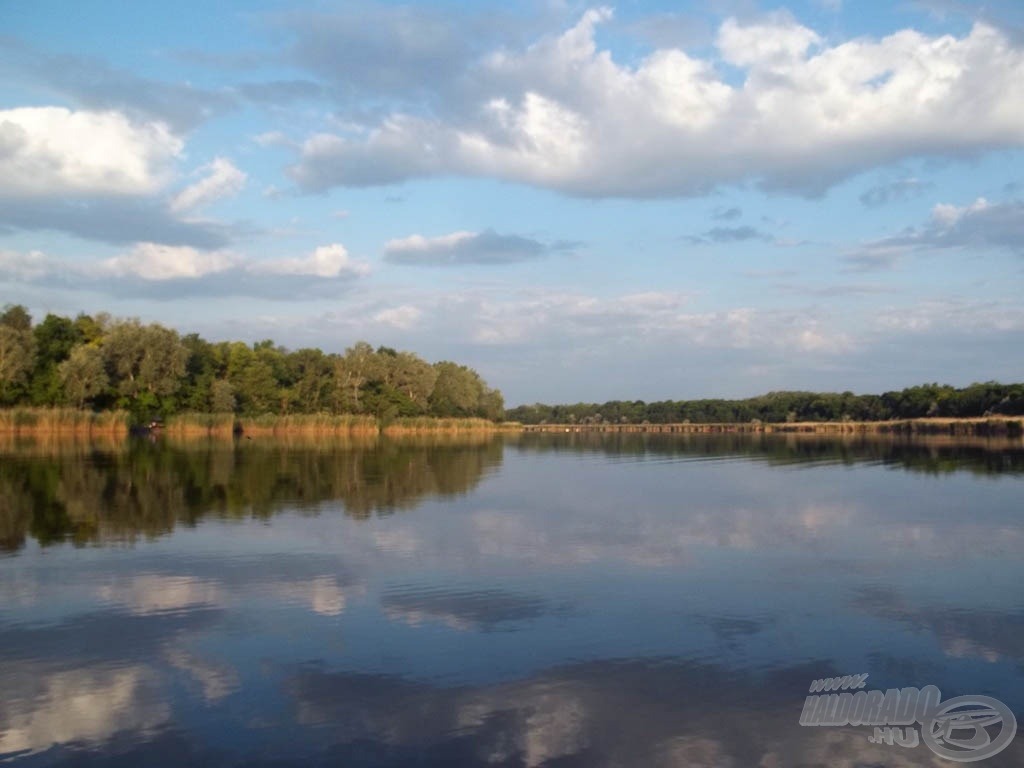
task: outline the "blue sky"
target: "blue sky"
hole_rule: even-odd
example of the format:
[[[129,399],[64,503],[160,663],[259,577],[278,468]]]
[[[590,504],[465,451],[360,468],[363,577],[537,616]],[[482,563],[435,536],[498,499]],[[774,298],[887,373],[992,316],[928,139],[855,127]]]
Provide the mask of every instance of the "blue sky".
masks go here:
[[[359,339],[471,364],[511,402],[747,396],[775,389],[879,391],[918,383],[1024,379],[1020,340],[1024,318],[1024,9],[1018,4],[923,0],[894,3],[817,0],[779,5],[752,2],[580,4],[555,0],[520,3],[56,3],[0,5],[0,303],[23,302],[36,314],[108,311],[222,339],[260,340],[341,351]]]

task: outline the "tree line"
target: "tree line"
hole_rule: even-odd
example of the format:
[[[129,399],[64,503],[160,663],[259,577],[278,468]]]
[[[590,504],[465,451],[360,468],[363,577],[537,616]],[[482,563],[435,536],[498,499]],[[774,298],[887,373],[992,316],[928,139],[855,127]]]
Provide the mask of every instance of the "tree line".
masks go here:
[[[961,388],[937,384],[924,384],[882,394],[826,393],[784,391],[738,400],[715,399],[645,402],[640,400],[556,405],[536,404],[519,406],[506,412],[506,418],[526,424],[721,423],[824,421],[877,421],[931,417],[975,417],[1024,414],[1024,384],[1004,384],[986,381]]]
[[[358,341],[340,355],[313,348],[289,350],[268,339],[251,345],[241,342],[209,342],[195,333],[182,336],[173,329],[132,319],[116,319],[105,314],[70,317],[49,314],[37,324],[23,305],[8,306],[0,313],[0,406],[67,406],[97,410],[123,409],[140,422],[181,412],[230,413],[245,415],[306,413],[369,414],[384,420],[402,416],[478,417],[496,420],[503,418],[504,402],[500,391],[489,387],[475,370],[448,360],[431,364],[412,353]]]

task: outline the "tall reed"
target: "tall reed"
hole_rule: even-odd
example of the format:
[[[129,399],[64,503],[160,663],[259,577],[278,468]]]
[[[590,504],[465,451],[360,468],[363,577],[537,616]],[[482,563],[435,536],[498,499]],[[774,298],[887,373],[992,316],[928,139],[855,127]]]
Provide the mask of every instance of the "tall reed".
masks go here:
[[[95,412],[70,408],[37,408],[20,407],[11,409],[0,410],[0,432],[19,434],[76,434],[80,435],[99,434],[119,436],[127,435],[131,423],[129,413],[122,411],[111,411]]]

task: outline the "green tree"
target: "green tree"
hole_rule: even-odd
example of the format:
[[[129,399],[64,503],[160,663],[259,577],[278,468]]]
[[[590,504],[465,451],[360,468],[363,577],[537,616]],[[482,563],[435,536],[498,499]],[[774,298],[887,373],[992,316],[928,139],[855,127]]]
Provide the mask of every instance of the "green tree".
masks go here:
[[[105,367],[103,354],[97,347],[89,345],[79,345],[72,350],[68,358],[57,366],[58,377],[66,400],[79,408],[84,407],[87,401],[103,393],[110,384]]]
[[[236,408],[236,400],[232,386],[229,381],[222,379],[218,379],[212,382],[210,389],[210,409],[215,413],[233,413]]]
[[[71,319],[52,314],[48,314],[43,321],[34,327],[32,331],[36,350],[35,365],[31,379],[31,399],[34,405],[56,405],[63,401],[63,387],[57,370],[60,363],[68,359],[73,348],[82,341],[81,333]]]
[[[430,396],[430,410],[433,415],[445,417],[470,416],[477,415],[484,384],[476,372],[465,366],[448,361],[441,361],[434,365],[437,375],[433,391]]]
[[[30,375],[35,365],[35,343],[32,333],[31,318],[26,309],[19,305],[5,307],[0,317],[0,402],[12,404],[24,399]]]
[[[188,351],[181,342],[176,332],[156,324],[142,326],[137,320],[115,322],[102,339],[103,356],[111,382],[123,405],[139,415],[147,416],[151,410],[167,410],[185,375]]]
[[[347,349],[342,357],[337,360],[335,367],[336,401],[339,410],[345,412],[362,413],[366,412],[366,406],[362,399],[364,389],[370,381],[378,380],[382,369],[380,357],[366,341],[360,341]]]

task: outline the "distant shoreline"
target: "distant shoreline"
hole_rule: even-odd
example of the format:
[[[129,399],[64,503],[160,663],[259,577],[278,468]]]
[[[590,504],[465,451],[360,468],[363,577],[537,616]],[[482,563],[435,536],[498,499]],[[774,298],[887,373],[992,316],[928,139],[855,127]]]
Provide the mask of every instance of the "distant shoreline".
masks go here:
[[[762,434],[769,433],[792,434],[867,434],[1017,437],[1024,436],[1024,417],[989,417],[896,419],[883,421],[829,421],[718,423],[595,424],[534,424],[521,426],[524,432],[596,432],[693,434],[700,433],[741,433]]]

